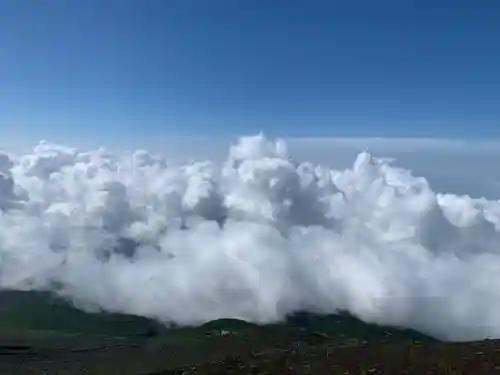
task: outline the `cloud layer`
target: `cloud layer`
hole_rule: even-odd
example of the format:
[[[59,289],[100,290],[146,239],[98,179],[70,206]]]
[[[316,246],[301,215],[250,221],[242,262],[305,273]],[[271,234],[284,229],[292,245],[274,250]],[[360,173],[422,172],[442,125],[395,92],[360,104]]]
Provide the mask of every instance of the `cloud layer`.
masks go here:
[[[166,161],[143,150],[125,155],[99,150],[84,152],[43,142],[27,155],[0,155],[0,288],[53,290],[83,308],[132,313],[179,324],[198,324],[212,319],[230,317],[265,323],[282,319],[296,310],[324,313],[347,310],[366,321],[414,328],[444,339],[463,340],[500,336],[500,202],[434,192],[426,179],[362,151],[349,169],[340,170],[291,159],[284,141],[271,141],[260,135],[242,138],[230,148],[228,158],[222,165],[202,162],[170,167]]]

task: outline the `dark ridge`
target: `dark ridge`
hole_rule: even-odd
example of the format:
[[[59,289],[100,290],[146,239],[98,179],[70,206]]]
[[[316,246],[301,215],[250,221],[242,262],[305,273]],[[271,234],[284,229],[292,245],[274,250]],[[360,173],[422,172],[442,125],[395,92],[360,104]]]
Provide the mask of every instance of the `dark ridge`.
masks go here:
[[[336,314],[331,314],[323,315],[303,312],[290,315],[287,319],[287,323],[291,326],[300,327],[311,331],[315,331],[337,335],[344,335],[364,337],[368,340],[376,340],[385,338],[392,335],[394,339],[402,339],[415,340],[429,342],[437,342],[442,341],[412,329],[404,328],[400,328],[367,323],[344,311],[341,311]]]

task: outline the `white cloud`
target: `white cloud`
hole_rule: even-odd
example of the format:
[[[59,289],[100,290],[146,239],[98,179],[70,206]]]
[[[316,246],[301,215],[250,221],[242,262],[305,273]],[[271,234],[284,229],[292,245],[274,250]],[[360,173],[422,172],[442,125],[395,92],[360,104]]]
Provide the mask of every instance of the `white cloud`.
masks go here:
[[[399,166],[409,169],[417,176],[425,176],[435,191],[459,194],[465,194],[475,197],[485,197],[489,199],[500,199],[500,170],[496,165],[500,155],[500,141],[477,141],[398,138],[365,138],[298,139],[288,140],[291,152],[301,160],[308,160],[318,163],[323,163],[334,168],[347,168],[358,153],[367,150],[375,156],[393,158]]]
[[[466,179],[494,175],[495,148],[486,143],[469,146],[452,142],[433,146],[430,141],[346,140],[290,140],[288,150],[284,142],[271,142],[260,136],[242,139],[232,147],[225,163],[202,162],[170,167],[164,159],[142,151],[129,154],[111,153],[103,149],[89,152],[42,143],[29,153],[0,159],[0,288],[53,289],[83,306],[133,313],[183,324],[194,324],[221,317],[233,317],[268,323],[297,310],[331,312],[344,308],[368,321],[412,327],[445,338],[458,340],[500,336],[500,201],[456,196],[444,190],[438,194],[427,180],[363,152],[355,158],[357,151],[367,148],[375,155],[395,156],[404,163],[432,170],[437,182],[441,173],[453,177],[459,191],[467,188]],[[331,167],[294,162],[306,155]],[[222,149],[218,144],[211,149],[217,162]],[[477,171],[473,163],[484,163],[486,170]],[[203,156],[203,148],[184,149]],[[475,182],[476,193],[485,188]],[[446,164],[456,170],[442,170]]]

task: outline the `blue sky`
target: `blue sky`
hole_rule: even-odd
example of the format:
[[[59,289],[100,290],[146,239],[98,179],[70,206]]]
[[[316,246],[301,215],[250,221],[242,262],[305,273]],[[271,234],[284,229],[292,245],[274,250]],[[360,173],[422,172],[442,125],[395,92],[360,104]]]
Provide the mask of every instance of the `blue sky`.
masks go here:
[[[0,135],[5,140],[25,137],[76,140],[82,137],[96,137],[111,140],[139,137],[198,136],[251,134],[261,131],[273,136],[344,137],[395,137],[500,138],[500,2],[496,0],[363,1],[227,0],[18,0],[0,2]]]

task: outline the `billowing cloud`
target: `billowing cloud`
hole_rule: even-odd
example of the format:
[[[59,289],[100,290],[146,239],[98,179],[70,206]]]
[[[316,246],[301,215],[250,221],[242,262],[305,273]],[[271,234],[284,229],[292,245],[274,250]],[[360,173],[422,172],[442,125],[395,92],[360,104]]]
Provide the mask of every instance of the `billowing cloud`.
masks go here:
[[[232,146],[224,163],[198,162],[170,166],[167,160],[144,151],[120,154],[100,149],[88,153],[43,142],[30,153],[19,155],[0,155],[0,288],[53,290],[83,308],[132,313],[179,324],[198,324],[215,318],[232,317],[263,323],[276,321],[295,311],[327,313],[345,309],[366,321],[410,327],[451,341],[500,336],[500,201],[436,192],[426,179],[366,152],[361,152],[346,170],[295,160],[283,141],[271,141],[259,136],[242,138]]]

